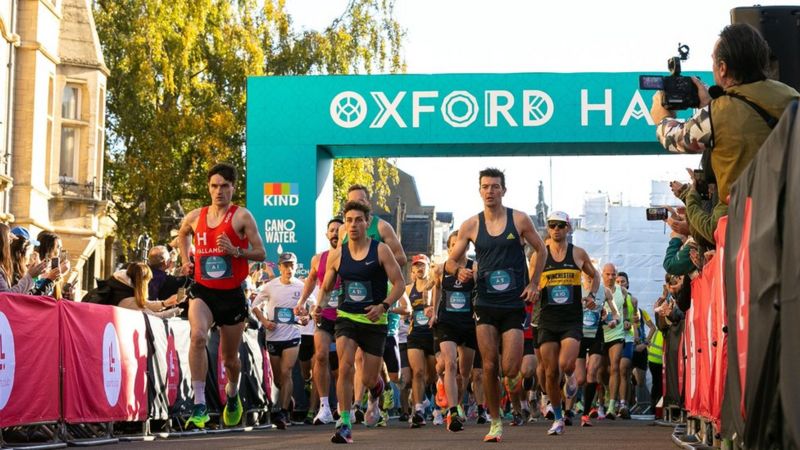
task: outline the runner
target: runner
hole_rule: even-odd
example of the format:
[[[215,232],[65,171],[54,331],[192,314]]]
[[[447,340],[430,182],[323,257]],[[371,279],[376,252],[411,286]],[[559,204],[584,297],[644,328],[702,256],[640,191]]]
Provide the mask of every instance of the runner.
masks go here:
[[[573,374],[582,336],[582,306],[593,309],[595,304],[596,293],[599,287],[599,278],[585,250],[567,242],[567,235],[570,230],[569,217],[565,212],[555,211],[547,217],[550,242],[547,247],[548,251],[540,285],[542,289],[542,305],[537,339],[545,368],[545,386],[554,411],[554,423],[548,431],[548,435],[559,435],[563,433],[564,425],[562,410],[560,382],[562,374],[566,376],[565,393],[567,398],[574,398],[578,389],[576,378]],[[593,283],[589,293],[584,297],[581,291],[581,271],[593,279]]]
[[[402,358],[398,339],[402,321],[412,313],[412,309],[408,297],[404,294],[399,300],[392,305],[387,314],[387,336],[384,348],[382,371],[381,375],[386,383],[393,382],[399,389],[403,386],[401,379]],[[394,405],[394,393],[392,389],[385,389],[383,396],[383,406],[382,417],[377,426],[387,426],[388,416],[388,412]],[[407,358],[405,367],[408,368]],[[406,340],[407,338],[407,328],[406,330]]]
[[[624,308],[626,312],[624,324],[624,343],[622,355],[620,362],[619,414],[622,419],[630,419],[630,411],[628,407],[629,398],[632,391],[631,387],[634,349],[635,345],[635,330],[634,323],[638,321],[638,300],[633,297],[628,290],[628,275],[624,272],[620,271],[615,280],[617,285],[625,289],[627,293],[624,300]]]
[[[398,340],[401,366],[400,383],[398,387],[400,394],[400,414],[398,420],[402,423],[407,423],[411,416],[411,407],[410,402],[412,374],[408,360],[407,351],[407,340],[410,327],[410,313],[402,317],[399,323],[397,338]],[[408,308],[410,311],[410,303],[408,303]]]
[[[328,306],[320,311],[314,321],[318,324],[314,336],[314,363],[312,373],[316,391],[319,395],[320,407],[312,422],[316,425],[332,423],[334,419],[329,403],[331,362],[338,364],[337,358],[331,359],[330,350],[335,334],[334,326],[337,315],[336,310],[338,303],[338,289],[340,289],[340,280],[336,279],[332,293],[333,297],[328,300]],[[332,250],[337,248],[339,240],[339,229],[343,223],[341,218],[330,219],[326,228],[326,236],[330,245],[330,249],[312,257],[310,270],[304,286],[301,298],[296,307],[296,314],[304,315],[305,302],[317,286],[321,286],[325,276],[327,260]]]
[[[345,204],[345,226],[349,241],[329,254],[325,276],[320,292],[320,301],[315,309],[324,308],[326,299],[334,287],[337,276],[341,278],[342,287],[338,305],[338,316],[336,320],[336,346],[339,357],[339,374],[337,382],[337,398],[340,404],[341,417],[331,441],[335,443],[352,443],[350,412],[353,396],[353,372],[356,349],[361,348],[363,352],[363,371],[361,375],[361,382],[370,388],[370,399],[365,421],[368,425],[377,423],[381,416],[379,402],[385,385],[379,374],[387,334],[386,313],[403,294],[403,278],[396,260],[388,246],[367,237],[366,230],[370,223],[370,207],[362,203],[353,201]],[[387,284],[390,280],[393,287],[387,296]]]
[[[612,312],[612,319],[619,323],[619,315],[611,299],[611,292],[604,286],[599,287],[594,309],[584,305],[583,310],[583,335],[576,363],[576,378],[578,386],[584,387],[583,404],[583,412],[581,418],[581,426],[592,427],[590,416],[597,413],[591,409],[598,388],[598,370],[602,362],[604,337],[601,325],[604,315],[604,308],[607,301]],[[582,293],[584,297],[588,296],[595,282],[588,275],[584,274],[583,279]]]
[[[479,173],[479,191],[484,204],[484,211],[470,218],[460,227],[456,242],[450,252],[445,268],[447,272],[455,274],[463,284],[476,277],[474,271],[461,266],[458,262],[465,254],[470,242],[475,243],[477,263],[479,267],[476,280],[477,294],[475,306],[476,330],[484,374],[484,392],[492,420],[490,430],[483,440],[489,442],[499,442],[503,439],[498,380],[498,354],[501,341],[503,349],[501,365],[507,391],[512,392],[522,388],[520,369],[523,350],[523,323],[525,319],[524,302],[535,301],[539,293],[537,286],[545,258],[540,258],[533,271],[534,281],[529,283],[527,262],[523,248],[525,242],[531,244],[537,255],[545,255],[545,247],[528,214],[503,206],[502,199],[506,192],[504,172],[496,169],[485,169]]]
[[[243,410],[238,392],[240,369],[239,348],[248,312],[248,301],[241,286],[248,275],[248,259],[260,261],[265,258],[264,247],[255,221],[250,211],[231,203],[236,186],[237,172],[234,166],[222,163],[214,165],[208,173],[208,187],[212,202],[210,206],[196,209],[187,214],[181,226],[177,240],[184,264],[181,269],[183,276],[194,274],[195,283],[191,288],[189,308],[189,319],[191,330],[191,344],[189,355],[194,401],[192,413],[186,422],[185,427],[204,428],[209,419],[205,398],[205,382],[208,370],[207,346],[209,330],[213,324],[220,328],[221,351],[228,380],[225,389],[227,397],[222,419],[226,426],[234,426],[240,422]],[[192,236],[194,240],[196,264],[191,259]]]
[[[445,271],[440,265],[442,273],[436,275],[432,296],[434,314],[432,320],[439,349],[444,366],[443,384],[448,408],[446,422],[448,431],[457,432],[463,429],[466,418],[461,402],[469,381],[477,345],[473,307],[475,279],[463,283],[452,274]],[[477,266],[473,260],[468,260],[464,254],[456,264],[477,273]],[[448,251],[455,245],[458,231],[449,235],[447,243]]]
[[[607,323],[603,326],[604,344],[604,355],[608,361],[607,367],[608,371],[608,396],[609,400],[605,418],[616,420],[616,406],[621,383],[620,370],[620,365],[624,344],[624,329],[613,318],[613,313],[610,306],[612,302],[606,302]],[[609,263],[604,265],[602,274],[604,286],[610,290],[616,310],[621,313],[623,321],[628,320],[628,311],[623,307],[627,293],[625,289],[615,284],[617,272],[614,264]],[[612,313],[612,317],[609,322],[608,313]]]
[[[412,373],[412,394],[414,405],[414,412],[410,424],[412,428],[418,428],[426,424],[423,402],[425,398],[426,387],[434,382],[436,373],[435,368],[436,363],[433,334],[429,321],[433,314],[430,291],[434,283],[433,277],[429,277],[429,267],[430,261],[426,255],[420,254],[412,257],[412,270],[414,274],[414,281],[406,287],[406,294],[411,304],[412,312],[411,325],[407,341],[408,357]]]
[[[279,389],[279,412],[274,416],[273,423],[279,429],[284,429],[290,424],[289,407],[292,399],[293,385],[292,371],[297,361],[301,339],[301,331],[297,324],[304,325],[309,321],[307,316],[297,319],[293,311],[304,287],[304,283],[295,277],[297,259],[295,253],[287,252],[281,254],[278,261],[279,265],[280,277],[272,280],[261,287],[252,307],[253,313],[266,329],[266,344],[273,373],[276,377],[276,385]],[[259,306],[261,303],[265,303],[266,315]]]

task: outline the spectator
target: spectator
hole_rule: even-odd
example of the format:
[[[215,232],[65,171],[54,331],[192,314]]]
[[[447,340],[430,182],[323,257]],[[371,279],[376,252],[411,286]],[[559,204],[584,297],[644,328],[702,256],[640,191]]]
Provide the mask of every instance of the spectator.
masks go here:
[[[148,253],[148,265],[152,273],[152,278],[148,285],[148,298],[154,300],[165,300],[176,294],[179,288],[186,285],[188,281],[187,277],[177,277],[171,274],[174,265],[174,261],[166,246],[159,246],[152,247]]]
[[[11,254],[10,240],[17,238],[11,233],[7,224],[0,223],[0,292],[11,292],[27,294],[34,286],[33,278],[36,277],[44,271],[48,263],[45,261],[28,267],[26,272],[17,283],[13,283],[13,266]]]
[[[140,262],[130,264],[125,271],[119,271],[114,274],[114,278],[127,285],[132,289],[133,295],[122,299],[117,306],[124,308],[141,311],[164,318],[173,317],[180,314],[182,309],[174,307],[178,305],[177,296],[173,296],[166,300],[160,301],[152,301],[147,299],[148,291],[148,284],[152,278],[152,273],[148,265]]]
[[[25,276],[28,272],[30,267],[39,264],[38,254],[33,252],[33,247],[31,242],[25,238],[15,233],[15,237],[11,242],[10,247],[13,271],[12,285],[18,284]],[[54,281],[60,277],[64,262],[60,267],[47,269],[47,262],[45,262],[45,268],[46,272],[40,276],[41,283],[34,283],[34,285],[28,293],[34,295],[45,295],[45,292],[51,292]]]
[[[719,218],[727,214],[730,187],[754,157],[774,125],[768,119],[777,121],[791,101],[800,97],[800,93],[789,86],[768,78],[770,69],[768,44],[754,28],[745,24],[734,24],[725,27],[720,34],[713,51],[712,71],[717,88],[713,90],[714,98],[709,94],[709,90],[698,78],[694,79],[700,98],[700,109],[687,121],[675,120],[675,113],[664,108],[660,102],[664,92],[658,91],[653,98],[651,116],[657,125],[656,133],[661,144],[669,151],[681,153],[703,153],[705,181],[717,184],[718,200],[710,214],[701,208],[701,196],[693,179],[693,185],[683,191],[681,199],[686,203],[688,221],[699,236],[711,243],[715,243],[713,234]]]
[[[48,262],[53,258],[60,258],[60,274],[69,272],[70,268],[70,263],[66,257],[66,253],[62,251],[62,242],[60,237],[55,233],[48,231],[41,231],[37,237],[38,243],[37,252],[40,260],[44,262]],[[43,295],[51,296],[57,299],[65,298],[62,282],[56,281],[49,283],[44,279],[39,279],[36,284],[36,289]],[[71,295],[65,296],[71,300]]]

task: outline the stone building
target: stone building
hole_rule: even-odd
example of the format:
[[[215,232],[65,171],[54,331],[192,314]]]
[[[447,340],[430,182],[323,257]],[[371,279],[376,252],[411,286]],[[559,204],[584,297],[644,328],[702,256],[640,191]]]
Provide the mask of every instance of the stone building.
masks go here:
[[[0,60],[3,64],[0,76],[0,156],[0,220],[27,227],[34,235],[43,230],[54,231],[60,235],[73,268],[68,278],[84,290],[90,288],[94,277],[105,277],[111,272],[113,226],[108,214],[109,198],[103,178],[106,84],[109,70],[105,65],[91,10],[91,0],[5,0],[0,2]]]

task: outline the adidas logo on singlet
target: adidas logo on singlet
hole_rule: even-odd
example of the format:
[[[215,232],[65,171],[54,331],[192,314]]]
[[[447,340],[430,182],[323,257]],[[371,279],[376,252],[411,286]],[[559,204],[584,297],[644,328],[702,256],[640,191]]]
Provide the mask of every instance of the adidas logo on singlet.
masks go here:
[[[516,236],[512,233],[510,232],[507,236],[506,240],[512,240],[516,239]]]

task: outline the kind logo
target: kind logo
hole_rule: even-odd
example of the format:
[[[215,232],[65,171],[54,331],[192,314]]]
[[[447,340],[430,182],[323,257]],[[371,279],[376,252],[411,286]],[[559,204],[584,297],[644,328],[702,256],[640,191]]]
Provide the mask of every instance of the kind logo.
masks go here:
[[[264,185],[264,206],[297,206],[299,203],[299,183],[273,182],[266,182]]]

